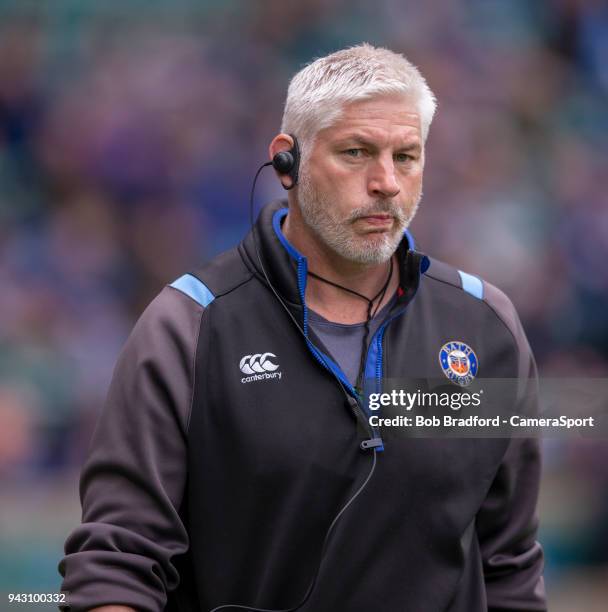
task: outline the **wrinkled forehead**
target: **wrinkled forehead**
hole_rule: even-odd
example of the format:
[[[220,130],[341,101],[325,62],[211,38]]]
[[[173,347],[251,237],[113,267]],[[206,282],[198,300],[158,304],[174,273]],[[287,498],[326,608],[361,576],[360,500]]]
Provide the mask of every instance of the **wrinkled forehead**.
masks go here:
[[[360,140],[403,140],[409,142],[422,142],[421,125],[421,119],[418,104],[409,96],[402,94],[390,94],[348,102],[342,105],[339,114],[329,126],[318,131],[317,138],[321,140],[346,140],[351,139]]]

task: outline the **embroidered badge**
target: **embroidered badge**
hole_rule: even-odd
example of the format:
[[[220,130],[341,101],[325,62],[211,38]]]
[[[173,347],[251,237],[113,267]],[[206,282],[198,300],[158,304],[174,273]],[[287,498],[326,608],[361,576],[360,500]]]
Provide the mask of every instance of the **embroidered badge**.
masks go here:
[[[457,384],[463,386],[468,386],[473,380],[477,374],[478,370],[478,360],[476,354],[466,343],[459,341],[450,341],[443,345],[439,352],[439,360],[441,368],[448,379]]]

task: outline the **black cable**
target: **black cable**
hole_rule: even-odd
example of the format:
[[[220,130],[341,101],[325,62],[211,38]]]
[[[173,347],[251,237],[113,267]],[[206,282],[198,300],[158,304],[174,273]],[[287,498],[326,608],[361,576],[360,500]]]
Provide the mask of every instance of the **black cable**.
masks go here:
[[[295,612],[307,602],[314,590],[329,541],[331,535],[338,521],[346,510],[363,491],[372,477],[375,470],[377,460],[375,447],[373,447],[372,464],[370,471],[364,481],[358,489],[337,513],[329,527],[324,538],[318,564],[310,584],[303,598],[296,606],[285,609],[275,609],[259,608],[237,604],[223,604],[214,608],[209,612],[216,612],[223,609],[230,608],[244,610],[251,612]],[[267,162],[258,169],[254,178],[250,195],[250,222],[256,255],[264,276],[268,285],[277,299],[306,341],[310,342],[303,329],[279,294],[272,285],[264,267],[257,243],[256,232],[253,215],[253,202],[255,186],[259,175],[263,168],[272,164],[272,162]],[[336,373],[329,369],[338,383],[347,400],[349,402],[351,397]]]
[[[267,162],[261,166],[256,173],[250,194],[250,223],[256,255],[266,281],[269,287],[272,291],[279,302],[285,310],[302,335],[306,338],[305,332],[273,286],[265,270],[259,250],[257,239],[257,229],[255,226],[253,212],[253,201],[255,186],[259,175],[263,168],[273,164],[271,162]]]
[[[216,612],[224,608],[232,608],[246,610],[250,612],[295,612],[305,604],[314,590],[329,541],[332,532],[342,515],[354,501],[364,489],[373,475],[377,463],[376,451],[374,448],[372,466],[365,480],[355,493],[341,509],[334,518],[327,531],[324,539],[318,564],[310,584],[302,600],[294,607],[283,609],[276,609],[258,608],[236,604],[228,604],[220,605],[209,612]]]
[[[383,295],[392,277],[392,271],[393,263],[391,258],[389,265],[389,275],[385,284],[373,298],[369,298],[363,294],[325,278],[311,271],[307,271],[307,274],[332,286],[350,293],[368,302],[374,303],[382,293]]]

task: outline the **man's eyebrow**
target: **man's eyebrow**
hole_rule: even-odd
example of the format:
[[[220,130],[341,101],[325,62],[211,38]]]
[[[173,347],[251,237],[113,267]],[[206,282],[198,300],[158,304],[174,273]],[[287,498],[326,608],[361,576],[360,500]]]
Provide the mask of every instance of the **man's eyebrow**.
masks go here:
[[[371,140],[361,135],[357,134],[348,134],[336,140],[338,145],[342,145],[348,143],[354,143],[371,147],[375,148],[376,144]],[[421,145],[417,142],[410,142],[402,145],[397,150],[402,151],[406,151],[421,150]]]
[[[362,144],[367,144],[365,145],[374,144],[370,140],[361,135],[357,134],[348,134],[338,139],[337,143],[352,142]]]
[[[421,147],[420,143],[416,142],[411,142],[399,147],[399,151],[410,151],[419,150],[422,148]]]

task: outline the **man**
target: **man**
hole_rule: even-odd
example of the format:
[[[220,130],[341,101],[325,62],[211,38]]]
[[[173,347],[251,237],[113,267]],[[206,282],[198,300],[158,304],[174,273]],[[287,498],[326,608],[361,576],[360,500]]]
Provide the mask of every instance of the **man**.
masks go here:
[[[490,378],[535,379],[534,361],[517,316],[508,299],[490,284],[417,253],[406,230],[421,197],[425,141],[435,108],[434,97],[418,70],[400,55],[364,44],[316,60],[294,76],[288,91],[281,132],[270,144],[271,159],[290,150],[292,163],[277,173],[290,199],[266,206],[244,243],[164,288],[139,319],[120,357],[82,478],[83,524],[70,535],[60,567],[71,610],[128,610],[297,609],[319,612],[545,610],[541,548],[535,540],[540,451],[535,440],[412,439],[381,441],[382,431],[368,427],[361,390],[368,380],[381,387],[383,379],[445,375],[458,386],[477,373]]]

